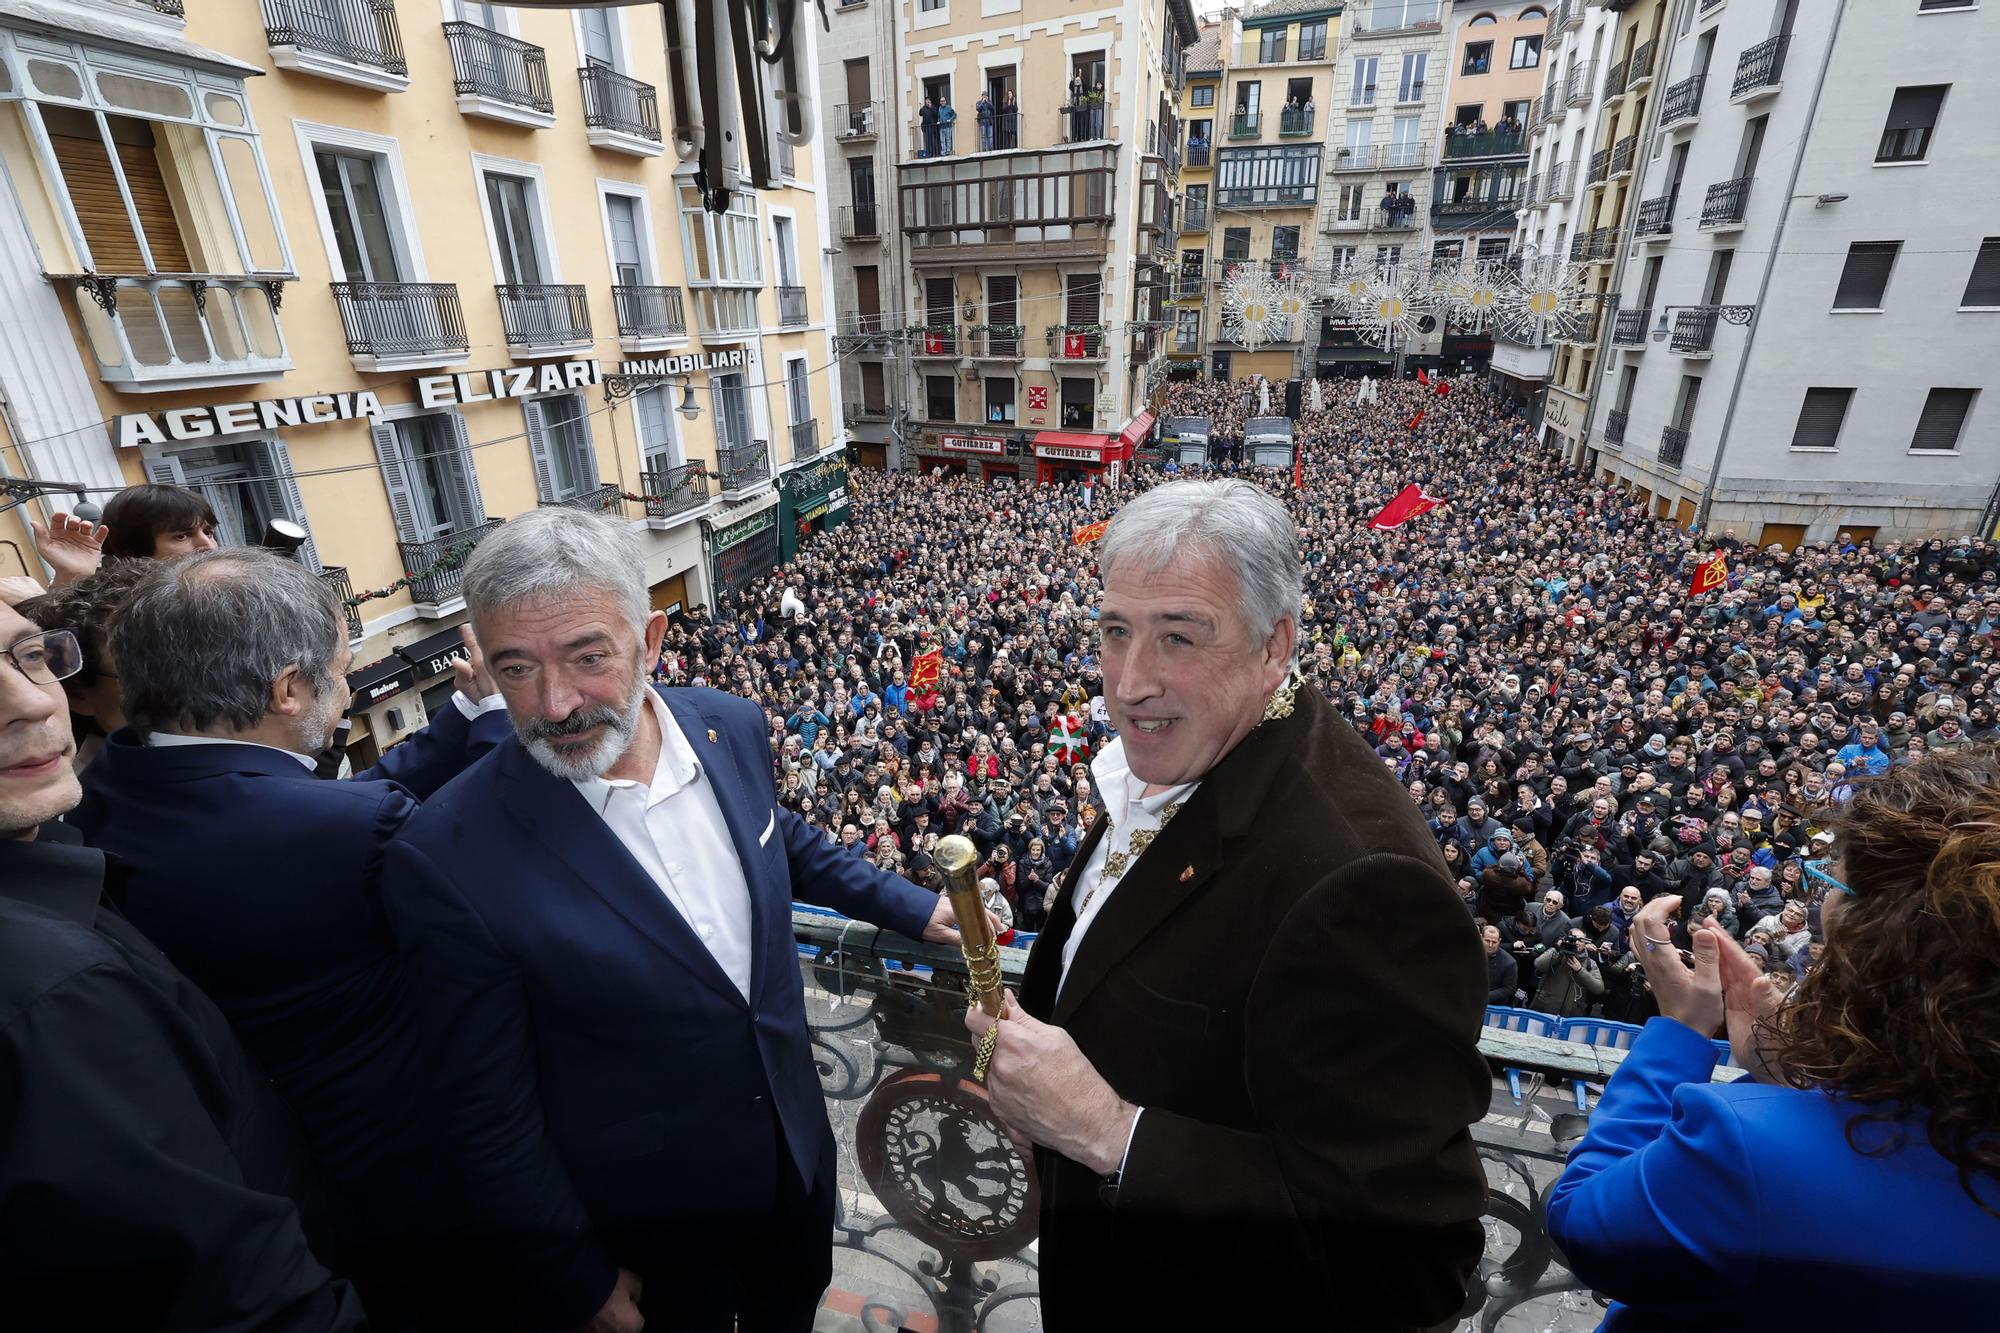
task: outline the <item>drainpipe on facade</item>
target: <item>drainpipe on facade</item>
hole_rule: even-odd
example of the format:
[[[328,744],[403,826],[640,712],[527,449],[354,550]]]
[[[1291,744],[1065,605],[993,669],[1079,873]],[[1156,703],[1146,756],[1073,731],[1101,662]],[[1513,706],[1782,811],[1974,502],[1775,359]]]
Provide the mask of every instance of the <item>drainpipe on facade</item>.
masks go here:
[[[1848,0],[1838,0],[1806,118],[1806,126],[1792,164],[1778,224],[1769,247],[1749,321],[1708,475],[1698,500],[1694,522],[1697,533],[1705,532],[1730,430],[1767,293],[1771,281],[1805,155],[1809,149],[1815,117]]]
[[[1619,311],[1623,277],[1636,235],[1637,207],[1629,196],[1627,212],[1602,310],[1599,338],[1586,400],[1584,426],[1578,454],[1587,456],[1589,439],[1595,423],[1598,396],[1607,367],[1608,356]],[[1635,146],[1635,157],[1640,146],[1652,149],[1664,96],[1663,77],[1671,61],[1671,43],[1675,40],[1682,13],[1696,0],[1669,0],[1667,18],[1660,30],[1660,65],[1641,134]],[[1635,162],[1634,181],[1643,184],[1644,170]]]

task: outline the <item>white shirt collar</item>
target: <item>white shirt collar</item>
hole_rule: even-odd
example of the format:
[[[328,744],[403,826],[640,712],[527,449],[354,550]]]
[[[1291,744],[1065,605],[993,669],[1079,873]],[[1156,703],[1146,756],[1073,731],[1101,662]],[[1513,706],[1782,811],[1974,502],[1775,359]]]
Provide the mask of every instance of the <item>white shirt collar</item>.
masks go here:
[[[647,805],[653,805],[672,796],[696,779],[700,768],[695,754],[658,691],[649,685],[644,692],[646,703],[658,721],[661,733],[660,756],[650,783],[644,785]],[[633,779],[609,779],[600,777],[572,782],[593,810],[602,815],[613,795],[620,791],[641,789],[642,784]]]
[[[265,749],[288,755],[299,762],[309,771],[317,771],[318,757],[288,750],[259,742],[230,738],[179,734],[154,730],[146,734],[146,743],[149,747],[164,748],[204,745],[237,745]]]
[[[1199,785],[1199,780],[1179,785],[1149,796],[1140,795],[1145,785],[1132,774],[1124,755],[1122,738],[1115,738],[1101,750],[1091,764],[1092,781],[1102,800],[1103,808],[1112,815],[1115,824],[1128,824],[1136,805],[1137,812],[1155,820],[1166,807],[1185,798]]]

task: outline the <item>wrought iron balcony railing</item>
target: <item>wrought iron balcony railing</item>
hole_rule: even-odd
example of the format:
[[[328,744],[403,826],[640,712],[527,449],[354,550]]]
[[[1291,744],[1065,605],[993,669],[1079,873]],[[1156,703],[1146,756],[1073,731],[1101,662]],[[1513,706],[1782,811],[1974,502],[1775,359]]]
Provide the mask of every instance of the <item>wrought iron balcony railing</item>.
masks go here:
[[[554,114],[544,48],[469,22],[453,21],[442,24],[452,59],[455,93],[477,96],[547,114]]]
[[[1606,100],[1612,100],[1622,96],[1626,90],[1629,64],[1626,60],[1611,65],[1607,71],[1603,95]]]
[[[470,348],[457,287],[451,283],[408,283],[334,282],[331,286],[346,334],[350,355],[381,360],[467,353]]]
[[[1784,62],[1791,34],[1781,33],[1745,50],[1740,57],[1732,87],[1732,97],[1741,99],[1775,90],[1782,81]]]
[[[1542,198],[1544,202],[1557,202],[1570,199],[1574,192],[1575,162],[1564,162],[1551,167],[1547,174],[1545,184],[1545,192]]]
[[[586,126],[632,136],[657,143],[662,139],[656,91],[651,84],[635,79],[602,65],[590,64],[579,69]]]
[[[1696,307],[1677,311],[1673,327],[1670,346],[1675,353],[1687,355],[1705,355],[1712,350],[1714,334],[1719,322],[1719,311],[1714,307]]]
[[[1609,171],[1610,179],[1616,179],[1631,172],[1636,156],[1637,135],[1634,134],[1619,140],[1613,145]]]
[[[1651,313],[1651,308],[1620,311],[1615,322],[1612,345],[1624,347],[1644,347]]]
[[[588,344],[593,340],[586,290],[582,284],[496,284],[496,289],[507,343],[516,348],[541,348]]]
[[[1656,52],[1656,42],[1648,41],[1635,48],[1629,61],[1626,84],[1628,91],[1637,91],[1643,82],[1650,81],[1654,75],[1654,60]]]
[[[1643,200],[1637,211],[1635,232],[1638,237],[1664,237],[1671,234],[1673,221],[1672,214],[1678,196],[1674,193]]]
[[[1105,338],[1101,326],[1080,324],[1051,325],[1048,330],[1049,354],[1051,359],[1068,360],[1102,360],[1105,355]]]
[[[1589,160],[1586,184],[1592,187],[1607,180],[1612,150],[1608,147],[1594,152]]]
[[[959,331],[955,324],[932,323],[910,327],[909,331],[912,353],[917,359],[934,358],[956,358],[960,353]]]
[[[349,604],[355,595],[347,568],[343,566],[323,566],[319,572],[318,578],[334,595],[341,609],[349,642],[359,641],[363,636],[365,629],[358,607]]]
[[[820,451],[818,425],[817,420],[809,419],[802,422],[794,422],[790,426],[791,460],[796,461],[811,458]]]
[[[843,240],[861,240],[880,238],[880,209],[875,203],[840,206],[839,213],[840,234]]]
[[[850,141],[872,139],[877,137],[881,114],[880,102],[872,101],[836,104],[831,124],[836,139]]]
[[[571,508],[593,513],[620,513],[622,509],[622,491],[620,486],[614,483],[607,483],[571,496],[555,500],[543,500],[538,503],[543,507],[557,506]]]
[[[1199,201],[1188,201],[1183,208],[1181,227],[1182,233],[1195,233],[1207,231],[1209,222],[1209,209],[1206,203]]]
[[[1257,138],[1261,132],[1261,113],[1237,112],[1230,117],[1228,129],[1228,137],[1235,139]]]
[[[809,321],[806,287],[780,285],[776,289],[779,307],[780,326],[786,328],[804,327]]]
[[[1678,469],[1683,462],[1689,437],[1689,431],[1680,427],[1671,426],[1663,428],[1657,461],[1663,466]]]
[[[1331,173],[1360,172],[1395,169],[1415,169],[1428,164],[1428,142],[1422,140],[1357,146],[1337,146],[1327,150],[1328,168]]]
[[[1673,128],[1698,118],[1705,77],[1701,74],[1696,74],[1669,87],[1662,100],[1659,125],[1661,129]]]
[[[402,47],[394,0],[261,0],[269,47],[313,52],[394,75],[408,75],[408,66]]]
[[[489,518],[482,524],[419,541],[398,541],[403,570],[423,571],[408,588],[412,601],[420,605],[442,605],[461,594],[464,560],[484,539],[501,526],[501,520]],[[448,556],[452,557],[443,568],[434,568]]]
[[[1190,140],[1187,146],[1185,166],[1189,168],[1205,168],[1211,165],[1212,144],[1207,140]]]
[[[646,285],[614,285],[612,289],[619,335],[624,338],[667,338],[686,336],[686,323],[681,289],[677,287]]]
[[[1629,415],[1627,411],[1612,408],[1607,414],[1602,436],[1603,443],[1611,445],[1623,445]]]
[[[1744,223],[1748,193],[1754,177],[1743,177],[1711,185],[1705,198],[1699,224],[1701,228],[1713,230],[1739,227]]]
[[[1303,137],[1312,134],[1316,117],[1315,111],[1303,108],[1283,108],[1280,113],[1279,133],[1281,137]]]
[[[749,489],[770,478],[770,453],[767,441],[757,440],[746,445],[719,447],[717,451],[717,466],[720,477],[720,494],[728,498]]]
[[[696,460],[667,469],[642,471],[640,477],[647,518],[660,519],[702,507],[709,499],[709,476],[702,462]]]
[[[1585,106],[1591,99],[1596,87],[1597,75],[1597,61],[1578,61],[1572,67],[1565,93],[1565,102],[1572,107]]]
[[[974,359],[1003,360],[1019,360],[1024,356],[1025,326],[1009,323],[970,326],[966,331]]]

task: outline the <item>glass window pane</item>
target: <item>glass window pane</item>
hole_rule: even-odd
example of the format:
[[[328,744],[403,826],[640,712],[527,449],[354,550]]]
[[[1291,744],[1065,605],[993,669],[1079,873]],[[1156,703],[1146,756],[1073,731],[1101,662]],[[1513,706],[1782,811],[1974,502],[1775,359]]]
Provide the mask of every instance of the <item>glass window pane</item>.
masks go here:
[[[283,272],[287,267],[284,250],[275,218],[270,208],[257,160],[256,148],[250,140],[231,136],[220,136],[219,149],[230,192],[249,252],[247,257],[250,270],[257,272]]]

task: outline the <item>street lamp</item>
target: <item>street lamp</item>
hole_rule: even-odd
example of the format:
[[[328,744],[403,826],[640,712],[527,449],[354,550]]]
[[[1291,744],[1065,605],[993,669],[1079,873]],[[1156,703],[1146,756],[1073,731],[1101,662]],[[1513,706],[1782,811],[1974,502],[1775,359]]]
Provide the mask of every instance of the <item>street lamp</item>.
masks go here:
[[[683,390],[683,399],[679,408],[680,413],[687,421],[692,422],[698,418],[701,410],[692,391],[690,378],[684,378],[682,386]]]

